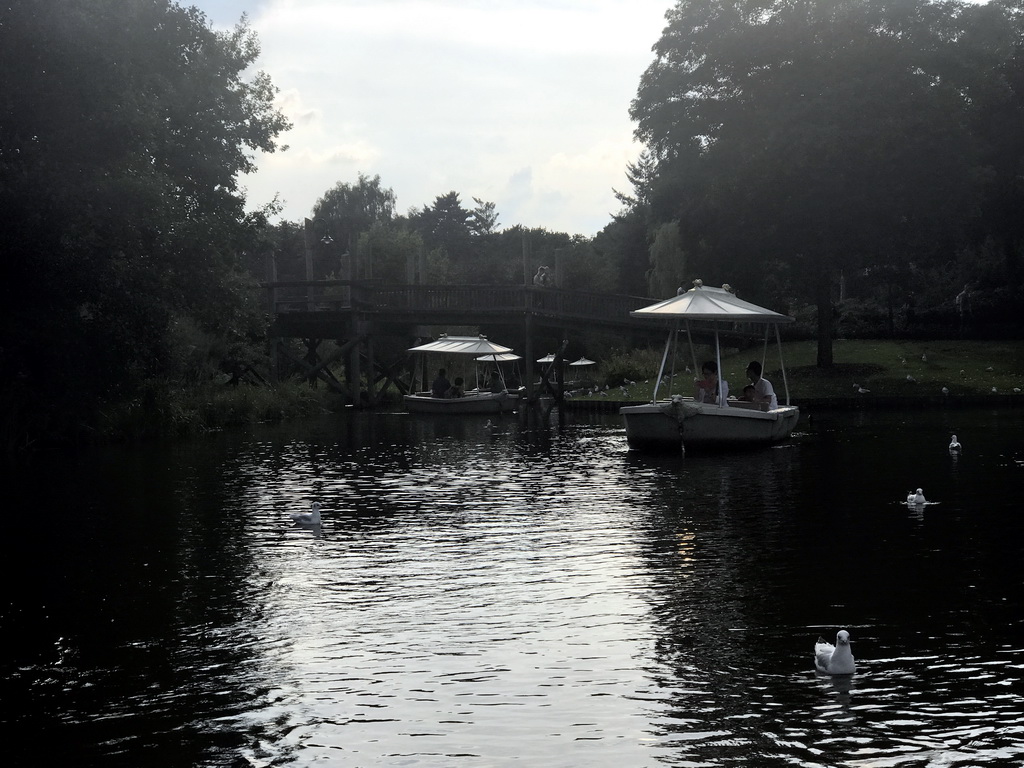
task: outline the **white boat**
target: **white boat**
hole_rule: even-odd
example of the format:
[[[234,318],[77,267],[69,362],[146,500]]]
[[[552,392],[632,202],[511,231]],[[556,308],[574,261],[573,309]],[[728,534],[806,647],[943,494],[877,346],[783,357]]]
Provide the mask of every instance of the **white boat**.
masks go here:
[[[405,407],[409,412],[437,414],[470,414],[507,412],[515,410],[518,404],[518,391],[511,392],[505,388],[503,375],[498,367],[498,372],[502,379],[502,391],[489,391],[478,386],[465,392],[461,397],[433,397],[430,391],[413,393],[404,396]],[[463,357],[472,362],[483,361],[499,362],[519,358],[510,354],[512,349],[489,341],[485,336],[467,337],[442,335],[435,341],[413,347],[407,351],[418,353],[437,353],[442,355]]]
[[[729,289],[706,287],[697,279],[692,289],[682,294],[630,313],[634,317],[665,318],[671,326],[651,403],[619,408],[625,422],[627,441],[633,449],[690,450],[750,447],[781,442],[789,437],[799,418],[799,409],[790,403],[784,365],[782,371],[785,404],[770,409],[766,404],[749,402],[719,397],[720,403],[697,402],[696,398],[674,394],[659,400],[658,393],[663,381],[675,378],[674,369],[666,375],[666,366],[680,332],[685,331],[692,349],[691,322],[714,332],[715,358],[718,370],[722,371],[719,331],[735,329],[737,324],[751,324],[765,330],[765,351],[767,350],[769,330],[774,329],[781,365],[781,340],[778,330],[780,324],[792,322],[792,318],[739,299]],[[694,357],[694,370],[700,370]]]
[[[452,398],[435,398],[429,392],[404,395],[405,408],[410,412],[436,414],[475,414],[509,412],[515,410],[518,404],[518,394],[505,391],[497,393],[469,390],[462,397]]]

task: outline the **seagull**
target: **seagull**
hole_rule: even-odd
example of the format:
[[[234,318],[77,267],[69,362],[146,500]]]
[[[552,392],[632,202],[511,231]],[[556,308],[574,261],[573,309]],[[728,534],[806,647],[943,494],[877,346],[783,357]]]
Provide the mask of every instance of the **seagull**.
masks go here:
[[[991,389],[991,392],[994,393],[998,393],[997,387],[993,386]]]
[[[922,362],[927,362],[927,357],[925,353],[923,353],[921,357]]]
[[[837,633],[835,646],[825,641],[820,636],[815,645],[815,668],[819,673],[833,675],[849,675],[855,673],[855,664],[850,645],[849,633],[845,630],[841,630]]]
[[[907,498],[908,503],[916,505],[922,505],[926,503],[925,497],[921,488],[918,488],[915,493],[909,494]]]
[[[912,375],[908,374],[906,377],[907,382],[912,383],[917,383],[917,381]]]
[[[1021,392],[1021,388],[1019,387],[1014,387],[1013,390],[1014,393],[1019,393]]]
[[[965,377],[966,374],[964,369],[961,369],[960,371],[960,375],[961,377]]]
[[[941,390],[942,394],[947,395],[951,392],[950,391],[947,387],[943,386]]]
[[[857,393],[863,394],[870,393],[870,390],[863,387],[858,387],[857,391],[859,392]]]
[[[294,522],[300,525],[310,525],[315,526],[321,524],[321,506],[319,502],[313,502],[311,506],[311,511],[307,513],[292,513],[291,517]]]
[[[993,372],[994,370],[995,369],[991,366],[990,366],[985,369],[987,373],[988,372]]]
[[[960,452],[962,448],[960,443],[958,442],[956,434],[953,434],[948,448],[951,453],[956,453]]]

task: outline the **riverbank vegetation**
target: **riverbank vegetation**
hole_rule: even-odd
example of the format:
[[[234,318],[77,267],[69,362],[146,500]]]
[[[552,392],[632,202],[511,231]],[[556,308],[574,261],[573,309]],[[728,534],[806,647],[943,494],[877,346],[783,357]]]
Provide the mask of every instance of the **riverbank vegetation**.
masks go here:
[[[837,339],[834,365],[824,369],[816,365],[817,346],[815,341],[788,341],[781,346],[791,399],[799,406],[801,400],[845,401],[878,398],[959,398],[982,402],[993,394],[1021,396],[1024,405],[1024,345],[1014,341]],[[605,398],[645,402],[650,400],[662,357],[652,349],[644,351],[619,355],[600,365],[594,376],[599,392],[577,392],[577,398]],[[723,350],[722,370],[732,395],[738,395],[747,382],[744,373],[749,360],[761,359],[762,347]],[[672,393],[693,395],[693,364],[681,344]],[[779,396],[783,397],[783,380],[775,346],[770,344],[765,361],[765,376],[772,382]],[[697,347],[698,365],[714,353],[708,347]],[[669,389],[660,388],[659,397],[667,397]]]
[[[331,278],[399,283],[530,285],[539,265],[551,265],[556,288],[664,298],[697,277],[797,319],[792,343],[794,372],[794,388],[815,381],[806,396],[852,396],[853,381],[875,392],[909,396],[914,389],[892,360],[916,361],[915,344],[932,344],[937,363],[911,372],[920,388],[943,386],[970,396],[1020,385],[1007,368],[999,379],[972,374],[989,353],[946,371],[944,339],[990,340],[1021,338],[1024,280],[1024,16],[1018,0],[811,3],[667,2],[667,24],[630,110],[645,151],[625,169],[630,188],[606,227],[593,238],[501,222],[497,203],[447,190],[403,214],[382,178],[365,172],[326,189],[306,221],[273,223],[279,209],[247,210],[242,179],[290,128],[269,75],[255,70],[260,44],[243,19],[232,31],[215,31],[201,11],[169,0],[27,0],[0,8],[0,400],[0,439],[9,451],[91,435],[170,434],[333,408],[325,394],[304,390],[301,367],[275,367],[269,357],[271,317],[259,285],[265,281]],[[598,353],[624,344],[578,349],[606,368],[605,381],[628,377],[629,361]],[[884,339],[865,360],[849,358],[853,343],[835,339]],[[1010,346],[990,362],[995,374],[1014,356]],[[413,339],[392,338],[392,348],[403,351]]]

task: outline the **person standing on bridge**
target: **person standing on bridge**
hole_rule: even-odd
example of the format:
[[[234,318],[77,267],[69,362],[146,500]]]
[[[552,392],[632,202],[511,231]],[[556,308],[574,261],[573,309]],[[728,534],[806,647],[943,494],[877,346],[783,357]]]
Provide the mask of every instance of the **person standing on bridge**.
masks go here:
[[[539,266],[537,272],[534,276],[533,281],[535,287],[551,287],[552,282],[548,266]]]

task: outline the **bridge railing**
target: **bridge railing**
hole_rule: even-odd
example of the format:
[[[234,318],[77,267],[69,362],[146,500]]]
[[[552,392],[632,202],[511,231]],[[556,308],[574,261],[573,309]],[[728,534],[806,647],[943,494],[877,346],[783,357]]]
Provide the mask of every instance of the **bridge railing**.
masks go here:
[[[630,311],[649,304],[652,300],[648,298],[559,289],[509,285],[406,285],[386,284],[370,281],[323,280],[319,281],[282,281],[265,284],[271,312],[278,314],[305,312],[356,311],[370,313],[421,313],[427,317],[433,312],[474,311],[482,315],[514,312],[523,312],[578,319],[613,319],[619,321],[627,317]]]

